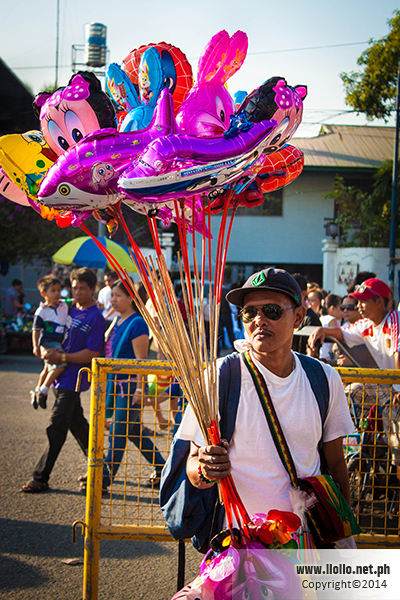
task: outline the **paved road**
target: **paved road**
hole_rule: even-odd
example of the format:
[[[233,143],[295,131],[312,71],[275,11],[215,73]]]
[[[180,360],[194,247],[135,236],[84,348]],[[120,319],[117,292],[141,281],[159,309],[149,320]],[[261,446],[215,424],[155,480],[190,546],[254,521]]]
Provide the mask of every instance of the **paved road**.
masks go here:
[[[85,459],[72,436],[69,436],[56,464],[50,482],[51,490],[44,494],[30,495],[20,493],[20,486],[30,478],[31,472],[45,445],[45,431],[49,410],[33,410],[29,401],[29,391],[36,383],[41,361],[27,354],[0,355],[0,449],[1,455],[0,522],[1,526],[0,545],[1,558],[0,575],[0,598],[6,600],[78,600],[82,598],[83,565],[70,566],[63,563],[65,559],[77,558],[83,561],[83,539],[78,528],[77,544],[73,544],[71,524],[77,519],[85,519],[85,498],[78,490],[77,476],[85,472]],[[116,600],[169,600],[176,590],[177,546],[171,543],[134,542],[105,540],[101,544],[99,599]],[[195,578],[202,557],[187,544],[186,581]],[[85,392],[83,399],[85,414],[89,415],[89,395]]]

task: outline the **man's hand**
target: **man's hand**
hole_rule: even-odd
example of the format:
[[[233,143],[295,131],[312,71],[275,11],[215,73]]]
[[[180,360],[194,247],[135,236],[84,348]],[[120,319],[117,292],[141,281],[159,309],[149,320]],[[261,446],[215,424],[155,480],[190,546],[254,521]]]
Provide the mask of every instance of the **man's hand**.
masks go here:
[[[324,327],[318,327],[311,335],[308,339],[308,343],[311,349],[314,350],[318,350],[323,343],[324,343],[325,337],[325,331]]]
[[[400,392],[399,392],[393,395],[393,406],[397,408],[398,407],[400,407]]]
[[[210,480],[213,481],[227,477],[231,471],[231,465],[227,449],[229,446],[228,442],[223,440],[224,447],[213,445],[203,446],[198,449],[198,460],[201,465],[202,472],[205,477]]]
[[[34,346],[33,349],[33,354],[38,357],[41,357],[41,351],[39,346]]]
[[[58,364],[62,362],[62,353],[58,351],[59,350],[53,348],[49,348],[49,349],[42,351],[41,357],[45,360],[50,364]]]

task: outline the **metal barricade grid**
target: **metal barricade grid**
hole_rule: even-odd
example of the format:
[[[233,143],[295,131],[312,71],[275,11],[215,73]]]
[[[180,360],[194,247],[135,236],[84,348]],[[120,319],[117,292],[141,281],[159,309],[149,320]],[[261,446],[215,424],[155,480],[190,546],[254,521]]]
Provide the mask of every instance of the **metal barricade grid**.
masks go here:
[[[100,539],[117,539],[174,541],[168,532],[159,505],[158,488],[151,479],[152,472],[159,470],[167,457],[174,432],[183,413],[182,401],[175,395],[171,381],[172,372],[168,364],[158,361],[141,361],[93,359],[92,366],[91,408],[85,534],[84,581],[84,600],[95,600],[97,596]],[[393,408],[393,385],[400,384],[400,372],[340,367],[339,372],[342,378],[356,430],[343,440],[350,478],[352,507],[363,532],[356,540],[359,547],[400,547],[399,526],[399,483],[392,462],[390,450],[397,436],[387,434],[400,430],[400,410]],[[111,475],[107,493],[103,492],[103,473],[104,463]],[[114,454],[106,460],[110,445],[114,450]],[[133,396],[136,381],[141,392]],[[122,451],[119,456],[115,455],[116,449]],[[117,417],[119,431],[115,431]]]
[[[355,433],[343,439],[350,484],[351,506],[358,522],[363,531],[358,540],[358,547],[384,546],[400,546],[399,529],[399,483],[393,458],[400,459],[399,446],[400,409],[393,406],[393,397],[400,382],[400,374],[396,371],[382,371],[374,369],[338,369],[344,385],[355,427]]]

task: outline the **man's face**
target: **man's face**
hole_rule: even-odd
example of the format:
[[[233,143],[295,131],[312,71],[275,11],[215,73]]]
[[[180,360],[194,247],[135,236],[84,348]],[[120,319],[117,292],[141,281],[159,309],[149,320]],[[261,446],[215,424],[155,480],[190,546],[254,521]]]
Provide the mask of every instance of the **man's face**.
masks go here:
[[[85,307],[91,304],[94,291],[94,289],[90,288],[86,282],[74,280],[71,286],[73,297],[79,305]]]
[[[260,308],[264,305],[272,304],[280,306],[284,311],[279,320],[274,321],[264,316],[261,310],[258,311],[257,315],[253,321],[249,323],[244,323],[244,327],[250,342],[255,351],[261,353],[269,353],[275,351],[284,346],[290,349],[292,342],[294,329],[300,326],[306,312],[304,307],[294,307],[289,297],[283,294],[273,291],[261,290],[246,294],[244,301],[244,307],[251,306]]]
[[[358,306],[360,314],[362,318],[368,318],[375,322],[379,323],[382,319],[382,315],[384,311],[384,303],[383,299],[377,296],[377,297],[366,300],[359,300]]]
[[[116,280],[114,277],[107,275],[105,275],[104,278],[104,282],[105,286],[111,287],[112,285]]]

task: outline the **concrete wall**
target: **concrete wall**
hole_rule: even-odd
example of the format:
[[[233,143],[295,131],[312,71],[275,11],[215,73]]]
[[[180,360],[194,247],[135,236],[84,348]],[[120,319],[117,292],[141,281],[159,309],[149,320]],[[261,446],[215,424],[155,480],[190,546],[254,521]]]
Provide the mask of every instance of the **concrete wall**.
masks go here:
[[[324,217],[332,218],[334,214],[334,205],[332,200],[325,199],[322,195],[332,188],[335,176],[325,173],[313,173],[303,172],[299,179],[283,189],[283,217],[249,216],[235,216],[227,258],[228,262],[246,263],[251,262],[263,262],[275,264],[284,263],[323,263],[323,257],[321,241],[325,235],[324,224]],[[215,247],[222,218],[218,215],[212,218],[212,231]]]
[[[324,280],[323,284],[324,288],[331,292],[342,296],[346,294],[346,282],[340,282],[340,274],[347,268],[353,268],[356,273],[362,271],[368,271],[375,272],[378,278],[388,283],[389,263],[389,248],[360,248],[338,248],[335,253],[331,253],[330,258],[333,258],[332,266],[329,270],[324,267]],[[400,271],[400,267],[398,264],[395,269],[395,297],[396,305],[400,297],[400,281],[399,277]],[[396,258],[400,259],[400,248],[396,252]],[[328,281],[333,282],[330,287]]]

